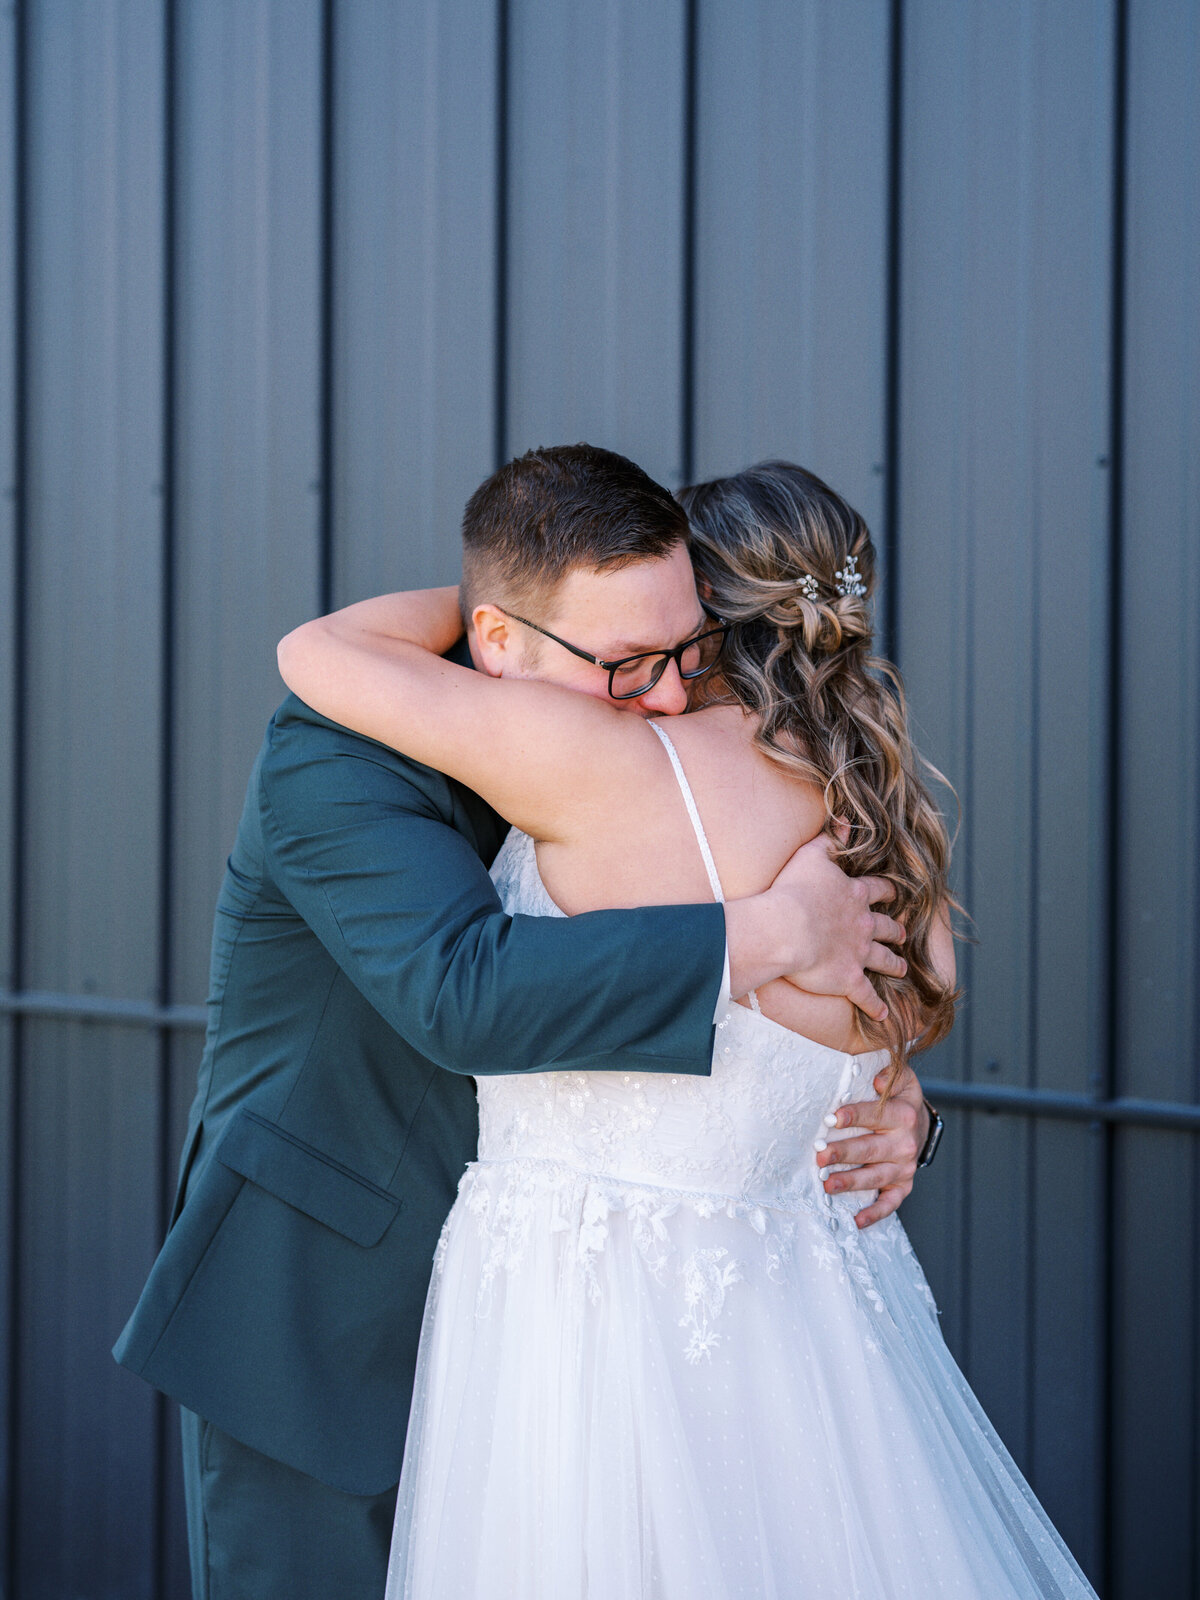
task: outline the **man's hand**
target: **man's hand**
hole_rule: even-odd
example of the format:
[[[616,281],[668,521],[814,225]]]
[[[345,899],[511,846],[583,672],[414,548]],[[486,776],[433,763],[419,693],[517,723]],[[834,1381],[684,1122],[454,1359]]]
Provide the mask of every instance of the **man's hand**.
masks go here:
[[[895,1211],[912,1188],[917,1158],[929,1134],[929,1121],[919,1081],[911,1068],[906,1067],[882,1111],[876,1101],[853,1102],[839,1108],[824,1138],[818,1141],[817,1164],[821,1170],[852,1161],[853,1169],[838,1172],[824,1179],[825,1192],[879,1190],[877,1200],[857,1213],[856,1224],[861,1230]],[[883,1090],[887,1068],[873,1079],[877,1093]]]
[[[882,912],[873,912],[871,906],[893,899],[895,887],[880,877],[849,878],[832,859],[833,841],[823,833],[797,851],[777,876],[770,892],[782,894],[793,902],[797,929],[803,930],[807,958],[783,975],[809,993],[844,996],[877,1022],[886,1019],[888,1009],[866,977],[868,969],[900,978],[907,970],[905,961],[886,946],[904,942],[904,926]]]

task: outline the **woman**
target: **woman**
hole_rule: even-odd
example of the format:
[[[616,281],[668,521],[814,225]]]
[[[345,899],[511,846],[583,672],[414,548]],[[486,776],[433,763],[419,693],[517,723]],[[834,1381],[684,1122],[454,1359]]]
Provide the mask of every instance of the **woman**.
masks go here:
[[[572,1073],[480,1080],[480,1159],[467,1170],[440,1244],[428,1302],[389,1573],[388,1598],[469,1596],[690,1600],[776,1595],[1076,1597],[1092,1593],[975,1401],[940,1337],[931,1293],[895,1216],[861,1232],[820,1137],[840,1104],[873,1097],[873,1075],[949,1030],[954,1003],[945,830],[919,777],[894,670],[868,656],[874,555],[863,520],[813,475],[779,462],[685,492],[700,588],[714,620],[710,638],[665,668],[695,675],[696,709],[666,726],[531,678],[471,673],[438,659],[459,631],[454,590],[384,598],[300,630],[280,647],[286,681],[316,709],[465,781],[516,823],[492,871],[507,910],[550,916],[613,905],[741,895],[768,884],[792,850],[838,818],[850,825],[841,860],[896,884],[895,914],[907,923],[907,976],[886,982],[887,1022],[870,1024],[845,1001],[804,995],[781,980],[731,1008],[719,1024],[711,1079]],[[490,607],[536,649],[573,646],[540,623]]]

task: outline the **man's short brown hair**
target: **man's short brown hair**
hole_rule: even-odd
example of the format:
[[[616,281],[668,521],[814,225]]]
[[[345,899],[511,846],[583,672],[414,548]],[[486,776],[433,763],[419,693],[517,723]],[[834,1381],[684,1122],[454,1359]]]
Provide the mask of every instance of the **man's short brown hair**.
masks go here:
[[[505,464],[474,492],[467,504],[463,522],[462,608],[467,624],[474,606],[486,602],[524,606],[547,598],[571,569],[609,570],[640,561],[666,557],[678,543],[688,543],[688,524],[684,512],[670,492],[628,459],[613,452],[581,443],[576,445],[538,448]]]

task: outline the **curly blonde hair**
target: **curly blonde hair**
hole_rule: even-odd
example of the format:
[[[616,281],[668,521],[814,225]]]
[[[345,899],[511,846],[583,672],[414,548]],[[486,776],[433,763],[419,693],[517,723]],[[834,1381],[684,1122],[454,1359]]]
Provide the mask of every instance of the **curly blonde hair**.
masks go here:
[[[786,461],[766,461],[735,475],[686,488],[678,496],[688,514],[697,580],[707,605],[732,627],[721,661],[714,699],[737,703],[757,718],[756,746],[768,757],[824,791],[829,833],[839,818],[850,824],[849,838],[834,854],[847,873],[885,877],[896,889],[888,911],[906,927],[906,977],[872,976],[890,1011],[883,1024],[859,1015],[864,1036],[891,1053],[885,1097],[892,1090],[916,1033],[922,1050],[946,1036],[953,1024],[957,992],[942,981],[931,962],[930,940],[935,920],[953,901],[947,881],[951,845],[943,820],[919,772],[922,767],[941,783],[947,780],[917,754],[909,735],[902,680],[894,664],[870,653],[873,631],[869,604],[876,577],[875,551],[864,519],[815,475]]]

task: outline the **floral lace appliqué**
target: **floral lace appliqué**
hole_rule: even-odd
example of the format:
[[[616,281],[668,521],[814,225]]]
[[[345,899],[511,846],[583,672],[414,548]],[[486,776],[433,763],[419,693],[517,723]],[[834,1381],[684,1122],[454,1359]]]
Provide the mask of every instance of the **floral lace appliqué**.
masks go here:
[[[720,1335],[714,1326],[724,1307],[728,1289],[742,1280],[742,1273],[738,1263],[730,1258],[724,1247],[698,1249],[692,1252],[682,1268],[682,1283],[686,1310],[680,1324],[690,1335],[683,1353],[689,1363],[696,1364],[705,1358],[710,1358],[712,1349],[720,1342]]]

